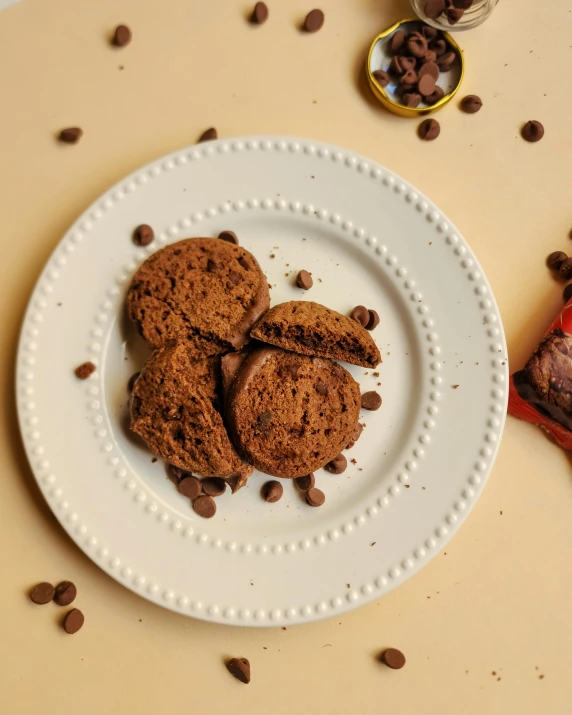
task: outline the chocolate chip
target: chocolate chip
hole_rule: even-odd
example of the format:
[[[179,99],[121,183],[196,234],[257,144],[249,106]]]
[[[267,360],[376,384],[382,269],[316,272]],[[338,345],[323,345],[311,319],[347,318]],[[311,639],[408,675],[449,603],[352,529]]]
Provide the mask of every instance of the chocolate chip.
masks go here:
[[[418,130],[418,134],[419,138],[426,141],[430,141],[434,140],[439,136],[440,132],[440,126],[437,120],[431,119],[426,119],[419,125]]]
[[[402,76],[400,80],[400,85],[412,87],[417,84],[418,78],[417,73],[413,70],[407,70]]]
[[[280,500],[283,494],[283,485],[279,482],[275,480],[272,480],[265,483],[262,488],[261,492],[263,497],[266,502],[270,503],[274,503]]]
[[[364,306],[358,304],[351,312],[349,317],[357,322],[364,327],[369,323],[370,317],[370,313],[368,309]]]
[[[367,410],[374,411],[379,409],[382,403],[382,399],[380,395],[375,391],[368,391],[361,396],[361,407]]]
[[[436,62],[441,72],[447,72],[455,60],[456,56],[454,52],[447,52],[439,56],[438,55]]]
[[[154,239],[154,232],[150,225],[142,224],[137,227],[134,231],[133,236],[133,242],[138,246],[146,246],[150,244]]]
[[[403,95],[403,104],[411,108],[415,108],[418,107],[422,99],[421,95],[415,92],[408,92]]]
[[[229,230],[226,230],[221,232],[217,237],[222,240],[233,244],[238,246],[239,242],[237,236],[234,232]]]
[[[129,394],[133,391],[135,384],[141,373],[139,372],[135,372],[130,378],[127,385],[127,390]]]
[[[469,9],[472,5],[474,1],[475,0],[452,0],[452,5],[456,8],[465,10]]]
[[[435,51],[430,49],[428,49],[424,57],[421,61],[422,65],[428,63],[435,63],[437,55]]]
[[[248,261],[246,257],[243,256],[238,259],[238,263],[246,270],[250,270],[251,268],[250,262]]]
[[[79,379],[84,380],[90,377],[92,373],[96,370],[96,366],[91,362],[85,362],[77,367],[74,372]]]
[[[397,649],[392,648],[388,648],[382,653],[381,658],[384,663],[391,669],[401,669],[405,665],[406,661],[405,657],[403,653]]]
[[[63,623],[63,627],[66,633],[70,634],[74,634],[81,629],[84,623],[84,616],[82,612],[78,609],[74,608],[67,613],[64,619]]]
[[[404,30],[398,30],[393,33],[389,43],[391,52],[397,54],[401,50],[405,43],[406,36]]]
[[[231,286],[235,286],[239,284],[242,280],[242,277],[236,272],[231,270],[228,276],[228,280]]]
[[[426,75],[430,76],[436,81],[439,76],[439,69],[435,62],[427,62],[422,65],[418,73],[419,80]]]
[[[481,109],[482,105],[482,101],[478,96],[474,95],[466,95],[461,101],[459,106],[462,111],[466,113],[472,114],[477,112]]]
[[[127,45],[131,42],[132,37],[132,33],[129,27],[124,25],[120,25],[116,27],[113,38],[113,44],[118,47],[123,47]]]
[[[307,15],[304,21],[303,26],[304,31],[311,33],[318,32],[316,31],[320,30],[324,23],[324,13],[318,9],[314,9]]]
[[[464,10],[453,7],[446,10],[446,15],[448,20],[451,25],[455,24],[462,18],[464,14]]]
[[[355,444],[361,435],[363,429],[363,425],[358,422],[355,429],[351,436],[350,440],[345,449],[351,449]]]
[[[269,13],[267,6],[264,2],[257,2],[254,7],[251,17],[251,22],[254,24],[263,24],[268,19]]]
[[[543,138],[544,134],[544,129],[543,125],[539,122],[535,120],[527,121],[524,125],[521,130],[521,134],[524,139],[528,142],[535,142],[539,141]]]
[[[390,80],[389,74],[384,70],[375,70],[372,74],[375,79],[381,87],[385,87],[389,84]]]
[[[407,41],[407,48],[409,52],[413,57],[418,58],[423,58],[428,49],[428,44],[426,38],[420,33],[413,32],[409,37]]]
[[[196,513],[200,516],[204,518],[211,518],[215,515],[216,511],[216,505],[214,500],[209,496],[199,496],[193,503],[193,508]]]
[[[566,258],[562,263],[559,269],[559,276],[564,280],[569,280],[572,276],[572,258]]]
[[[202,492],[202,487],[201,480],[193,476],[186,476],[179,481],[178,488],[178,492],[192,500],[196,499]]]
[[[55,594],[55,590],[53,585],[47,582],[41,582],[34,586],[30,592],[30,598],[36,605],[43,605],[48,603],[53,600]]]
[[[83,134],[83,130],[78,127],[69,127],[61,130],[59,136],[59,140],[65,143],[72,144],[77,143]]]
[[[294,480],[298,488],[302,491],[307,491],[314,487],[315,482],[315,478],[313,473],[309,473],[311,474],[299,477]]]
[[[343,454],[339,454],[339,455],[325,465],[324,468],[326,471],[332,474],[341,474],[346,470],[347,466],[347,459]]]
[[[563,292],[563,301],[567,303],[572,297],[572,283],[566,286]]]
[[[68,606],[74,601],[77,595],[77,589],[74,583],[67,581],[63,581],[56,585],[54,599],[55,603],[60,606]]]
[[[314,507],[318,507],[324,504],[325,500],[325,494],[319,489],[313,487],[306,491],[306,501],[309,506]]]
[[[400,56],[396,56],[392,58],[389,69],[396,74],[400,76],[408,70],[414,70],[416,66],[416,61],[413,57]]]
[[[198,143],[204,142],[218,139],[218,135],[217,131],[213,126],[202,133],[198,140]]]
[[[429,19],[436,20],[445,10],[445,0],[426,0],[425,4],[423,9],[425,14]]]
[[[430,96],[434,92],[436,84],[434,78],[428,74],[426,74],[420,78],[418,86],[419,93],[423,96]]]
[[[548,267],[554,270],[559,270],[561,266],[568,257],[566,253],[562,251],[555,251],[549,255],[547,259],[547,263]]]
[[[231,658],[226,664],[227,669],[232,675],[243,683],[246,684],[250,683],[251,676],[250,671],[250,664],[248,659],[242,657],[240,658]]]
[[[323,382],[319,382],[315,387],[317,393],[322,396],[326,396],[328,393],[328,386],[327,384]]]
[[[300,288],[305,290],[309,290],[313,285],[313,280],[311,275],[307,270],[302,270],[297,274],[296,281],[296,285]]]
[[[438,33],[437,29],[429,25],[424,24],[421,29],[421,34],[429,41],[435,38]]]
[[[216,497],[220,496],[225,492],[227,484],[224,479],[217,477],[210,477],[202,480],[202,489],[205,494],[210,497]]]
[[[435,86],[435,90],[432,94],[425,98],[425,102],[430,105],[434,104],[441,100],[444,96],[444,90],[439,86]]]
[[[368,314],[369,312],[369,318],[368,323],[364,326],[368,331],[372,331],[379,325],[380,319],[378,314],[374,309],[369,309]]]
[[[447,43],[443,38],[439,37],[429,42],[429,49],[433,50],[436,54],[438,58],[445,53],[447,49]]]
[[[167,475],[170,481],[175,484],[178,489],[181,480],[187,476],[191,476],[190,474],[179,468],[173,465],[169,464],[167,467]]]

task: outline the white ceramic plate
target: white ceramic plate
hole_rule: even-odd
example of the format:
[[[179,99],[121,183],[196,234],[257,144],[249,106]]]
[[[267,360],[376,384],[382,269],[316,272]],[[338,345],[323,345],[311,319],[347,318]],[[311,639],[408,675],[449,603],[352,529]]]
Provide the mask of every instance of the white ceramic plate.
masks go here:
[[[280,137],[252,137],[197,145],[168,156],[132,174],[94,203],[61,240],[39,279],[25,318],[18,357],[17,392],[22,435],[32,468],[49,505],[73,539],[105,571],[138,594],[175,611],[213,621],[249,625],[268,625],[306,622],[340,613],[377,598],[409,577],[431,559],[450,538],[475,503],[493,465],[505,418],[507,373],[506,349],[500,318],[490,287],[469,247],[443,214],[408,183],[370,160],[326,144]],[[362,368],[350,368],[364,390],[379,389],[384,399],[380,411],[361,414],[367,427],[347,458],[357,460],[340,476],[317,472],[317,484],[326,494],[326,504],[318,509],[307,506],[292,484],[286,481],[283,500],[270,506],[258,494],[266,477],[255,473],[244,490],[217,499],[217,516],[211,520],[200,519],[165,476],[164,466],[130,437],[126,425],[126,384],[131,374],[140,368],[147,352],[123,314],[123,297],[134,270],[148,255],[165,244],[188,236],[215,236],[223,229],[233,229],[267,272],[273,304],[292,299],[312,299],[346,314],[358,303],[377,309],[382,321],[373,334],[384,358],[378,376]],[[147,249],[135,248],[130,239],[133,228],[143,222],[154,226],[158,238]],[[306,294],[294,286],[294,276],[302,268],[313,272],[315,286]],[[72,369],[89,359],[99,368],[85,383],[75,379]]]

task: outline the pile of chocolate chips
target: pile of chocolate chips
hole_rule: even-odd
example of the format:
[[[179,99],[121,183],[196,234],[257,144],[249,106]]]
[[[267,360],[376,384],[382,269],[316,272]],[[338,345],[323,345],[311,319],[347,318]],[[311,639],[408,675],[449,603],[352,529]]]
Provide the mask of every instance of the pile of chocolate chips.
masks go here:
[[[473,4],[474,0],[426,0],[424,7],[424,11],[427,17],[432,20],[436,20],[445,14],[449,24],[454,25],[463,17],[465,10],[468,10]]]
[[[383,88],[389,84],[392,75],[397,79],[398,85],[396,92],[403,104],[413,108],[417,107],[423,102],[427,105],[433,105],[443,98],[445,92],[436,83],[440,73],[448,71],[457,57],[447,43],[443,34],[434,28],[424,24],[419,31],[415,30],[408,33],[400,29],[393,33],[389,40],[389,47],[393,57],[387,70],[379,70],[372,72],[376,80]]]

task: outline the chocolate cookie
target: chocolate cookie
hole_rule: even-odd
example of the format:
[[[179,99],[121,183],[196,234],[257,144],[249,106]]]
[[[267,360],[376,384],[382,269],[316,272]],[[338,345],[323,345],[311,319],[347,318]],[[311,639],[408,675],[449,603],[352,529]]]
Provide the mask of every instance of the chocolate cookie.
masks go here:
[[[251,331],[251,336],[261,341],[301,354],[341,360],[351,364],[374,368],[381,362],[381,356],[373,339],[360,323],[317,303],[308,301],[292,301],[277,305],[267,312]]]
[[[262,347],[252,352],[244,362],[232,383],[228,394],[227,423],[232,440],[244,459],[263,472],[278,477],[295,478],[309,474],[331,461],[349,442],[356,425],[360,408],[360,393],[358,384],[344,368],[328,359],[304,356],[271,347]]]
[[[131,429],[146,441],[151,451],[176,467],[200,476],[234,477],[245,472],[245,466],[239,458],[228,437],[220,411],[219,385],[220,381],[220,358],[214,357],[194,361],[190,358],[186,345],[181,343],[176,346],[157,350],[148,361],[135,384],[131,400]]]
[[[191,356],[197,358],[219,355],[242,346],[248,341],[250,328],[269,308],[269,296],[267,280],[255,258],[242,247],[214,238],[187,239],[165,247],[148,258],[135,274],[127,295],[128,315],[137,323],[144,338],[155,348],[166,346],[174,340],[185,344]]]
[[[536,409],[561,424],[568,429],[572,429],[572,335],[565,333],[560,329],[556,329],[541,342],[523,370],[514,374],[513,378],[515,387],[522,398],[533,404]]]

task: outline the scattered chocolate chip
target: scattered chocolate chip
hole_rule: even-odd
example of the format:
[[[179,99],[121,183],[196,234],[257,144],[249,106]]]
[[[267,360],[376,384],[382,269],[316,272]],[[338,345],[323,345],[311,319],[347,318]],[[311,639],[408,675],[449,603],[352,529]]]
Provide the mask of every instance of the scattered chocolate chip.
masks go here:
[[[415,92],[408,92],[403,95],[403,104],[408,107],[413,108],[418,107],[422,99],[421,95]]]
[[[419,138],[426,141],[430,141],[434,140],[439,136],[440,132],[440,126],[436,119],[426,119],[419,125],[418,130],[418,134]]]
[[[549,255],[547,259],[547,263],[548,267],[554,270],[559,270],[561,266],[568,257],[566,253],[562,251],[555,251]]]
[[[30,592],[30,598],[32,602],[38,605],[43,605],[48,603],[53,600],[55,594],[55,590],[53,585],[47,582],[41,582],[34,586]]]
[[[154,232],[150,225],[142,224],[135,229],[133,233],[133,242],[138,246],[146,246],[150,244],[154,239]]]
[[[478,96],[474,95],[466,95],[461,101],[459,106],[463,112],[471,114],[478,112],[482,106],[482,101]]]
[[[572,276],[572,258],[567,258],[561,265],[559,271],[559,276],[564,280],[569,280]]]
[[[351,449],[355,444],[361,435],[363,429],[363,425],[358,422],[355,429],[351,436],[350,440],[345,449]]]
[[[405,665],[406,661],[405,657],[403,653],[397,649],[392,648],[388,648],[382,653],[381,658],[384,663],[391,669],[401,669]]]
[[[77,589],[74,583],[67,581],[61,581],[55,588],[54,600],[57,605],[62,606],[68,606],[74,601],[77,595]]]
[[[130,378],[127,385],[127,390],[129,394],[131,394],[134,388],[135,384],[141,373],[139,372],[135,372]]]
[[[379,409],[382,403],[382,399],[380,395],[375,391],[368,391],[361,396],[361,407],[367,410],[374,411]]]
[[[178,488],[178,492],[192,500],[196,499],[203,491],[201,480],[193,476],[186,476],[179,481]]]
[[[405,43],[406,35],[403,30],[397,29],[393,34],[390,40],[390,49],[392,53],[397,54],[401,50]]]
[[[217,237],[222,240],[233,244],[238,246],[239,242],[237,236],[234,232],[229,230],[226,230],[221,232]]]
[[[304,290],[309,290],[313,285],[313,280],[311,275],[307,270],[302,270],[297,274],[296,281],[296,285],[300,288]]]
[[[213,126],[202,133],[198,140],[198,143],[204,142],[218,139],[218,135],[217,131]]]
[[[167,467],[167,475],[170,481],[178,487],[181,480],[187,476],[191,476],[190,474],[179,468],[173,465],[169,464]]]
[[[66,633],[70,634],[74,634],[81,629],[84,623],[84,616],[82,612],[78,609],[74,608],[67,613],[64,619],[63,623],[63,627]]]
[[[426,38],[420,33],[412,32],[407,40],[407,48],[409,52],[413,57],[418,58],[423,58],[428,49],[428,44]]]
[[[306,501],[309,506],[314,507],[318,507],[324,504],[325,500],[325,494],[319,489],[313,487],[306,491]]]
[[[465,10],[453,7],[446,10],[446,15],[448,20],[451,25],[456,24],[462,18]]]
[[[572,297],[572,283],[566,286],[563,292],[563,298],[564,302],[568,302]]]
[[[294,480],[297,486],[300,490],[305,492],[314,487],[315,482],[315,478],[313,473],[309,473],[311,474],[299,477]]]
[[[521,134],[524,139],[528,142],[535,142],[539,141],[543,138],[544,134],[544,129],[543,125],[539,122],[535,120],[527,121],[523,126],[521,130]]]
[[[368,309],[364,306],[358,304],[351,312],[349,317],[357,322],[364,327],[369,323],[370,319],[370,313]]]
[[[428,74],[424,74],[420,79],[418,84],[418,88],[419,92],[423,97],[430,96],[434,91],[436,86],[434,78]]]
[[[446,5],[444,0],[426,0],[424,7],[424,12],[427,17],[432,20],[436,20],[445,10]]]
[[[324,468],[327,472],[334,474],[341,474],[346,470],[347,466],[347,459],[343,454],[339,454],[339,455],[325,465]]]
[[[124,25],[120,25],[116,27],[113,38],[113,44],[118,47],[123,47],[127,45],[131,42],[132,37],[132,33],[129,27]]]
[[[216,511],[216,505],[214,500],[209,496],[199,496],[193,503],[193,508],[196,513],[200,516],[204,518],[211,518],[215,515]]]
[[[439,76],[439,69],[437,65],[434,61],[428,61],[423,64],[419,70],[418,75],[419,79],[426,75],[428,75],[436,81]]]
[[[227,669],[232,675],[243,683],[246,684],[250,683],[251,676],[250,669],[250,664],[248,659],[242,657],[240,658],[231,658],[226,664]]]
[[[65,143],[72,144],[77,143],[83,134],[83,130],[78,127],[69,127],[61,130],[59,136],[59,140]]]
[[[264,2],[257,2],[254,7],[251,17],[250,21],[254,24],[263,24],[268,19],[269,13],[267,6]]]
[[[217,477],[209,477],[202,480],[202,489],[205,494],[210,497],[216,497],[221,496],[225,492],[227,484],[225,480],[221,478]]]
[[[437,57],[436,62],[441,72],[447,72],[451,67],[456,58],[455,52],[447,52]]]
[[[377,70],[372,73],[375,79],[381,87],[385,87],[389,84],[390,80],[389,73],[384,70]]]
[[[318,9],[314,9],[307,15],[304,21],[303,26],[304,31],[311,33],[316,32],[321,29],[324,23],[324,13]]]
[[[444,90],[439,86],[435,86],[435,90],[432,94],[425,98],[425,102],[430,105],[434,105],[444,97]]]
[[[280,500],[283,494],[283,487],[281,483],[275,480],[272,480],[265,483],[262,488],[261,492],[263,497],[266,502],[270,503],[274,503]]]
[[[85,362],[77,367],[74,372],[79,379],[84,380],[90,377],[92,373],[96,370],[96,366],[91,362]]]

